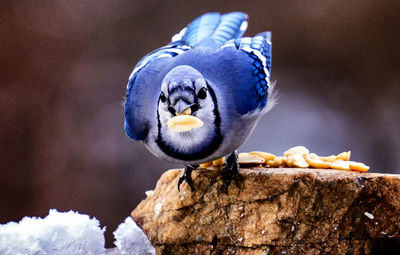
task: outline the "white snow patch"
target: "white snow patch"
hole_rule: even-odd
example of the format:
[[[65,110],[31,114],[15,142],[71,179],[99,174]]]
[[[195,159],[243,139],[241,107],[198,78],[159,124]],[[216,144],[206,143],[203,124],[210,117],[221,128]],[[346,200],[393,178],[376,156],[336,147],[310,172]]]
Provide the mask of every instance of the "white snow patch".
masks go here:
[[[368,212],[364,212],[364,215],[370,219],[374,219],[374,215]]]
[[[44,218],[30,217],[24,217],[19,223],[11,222],[0,226],[0,255],[64,255],[81,255],[130,254],[150,255],[155,254],[155,250],[143,232],[130,217],[126,218],[124,222],[120,224],[114,233],[116,248],[106,252],[104,235],[105,227],[100,229],[100,224],[98,220],[87,215],[71,211],[67,212],[59,212],[55,209],[51,209],[48,216]]]
[[[113,233],[116,240],[114,243],[117,247],[122,255],[135,254],[151,255],[155,254],[155,250],[143,232],[136,224],[131,217],[127,217],[124,222],[119,225],[117,229]]]
[[[59,255],[82,254],[95,255],[104,254],[105,250],[104,246],[105,242],[104,235],[105,228],[100,228],[99,221],[86,215],[71,211],[67,212],[58,212],[57,210],[51,209],[48,216],[44,218],[30,217],[24,217],[19,223],[11,222],[0,226],[0,254],[5,255],[11,255],[50,254]]]

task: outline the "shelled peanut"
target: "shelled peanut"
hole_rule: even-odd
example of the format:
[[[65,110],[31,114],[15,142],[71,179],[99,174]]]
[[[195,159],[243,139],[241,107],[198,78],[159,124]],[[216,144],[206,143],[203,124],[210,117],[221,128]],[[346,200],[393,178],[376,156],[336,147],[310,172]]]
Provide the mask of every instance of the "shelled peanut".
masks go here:
[[[238,157],[238,161],[241,167],[264,166],[277,168],[278,167],[305,168],[332,169],[365,172],[369,170],[369,166],[359,162],[350,161],[351,152],[349,151],[338,154],[325,157],[312,153],[304,146],[297,146],[291,148],[284,152],[284,156],[276,156],[270,153],[259,151],[254,151],[247,153],[239,153]],[[224,163],[224,158],[218,159],[211,162],[199,165],[202,167],[213,166],[222,166]]]

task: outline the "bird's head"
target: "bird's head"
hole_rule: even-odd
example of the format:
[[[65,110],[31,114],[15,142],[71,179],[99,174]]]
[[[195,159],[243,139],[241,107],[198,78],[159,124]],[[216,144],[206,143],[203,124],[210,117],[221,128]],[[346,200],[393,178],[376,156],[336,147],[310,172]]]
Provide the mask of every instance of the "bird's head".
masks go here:
[[[197,127],[201,127],[204,123],[213,121],[211,117],[214,108],[214,104],[206,81],[200,72],[192,67],[186,65],[182,65],[174,68],[166,75],[162,82],[158,105],[158,111],[161,123],[166,124],[172,129],[178,132],[188,131]]]
[[[221,122],[216,95],[212,87],[198,70],[190,66],[184,65],[176,67],[169,71],[162,81],[160,94],[158,100],[158,133],[157,144],[163,151],[172,157],[182,160],[196,160],[203,159],[216,150],[222,142],[221,127]]]

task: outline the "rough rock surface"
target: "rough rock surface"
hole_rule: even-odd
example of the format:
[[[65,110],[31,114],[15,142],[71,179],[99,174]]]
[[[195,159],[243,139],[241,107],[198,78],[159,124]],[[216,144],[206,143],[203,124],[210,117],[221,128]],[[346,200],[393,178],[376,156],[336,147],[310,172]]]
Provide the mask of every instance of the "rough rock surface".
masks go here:
[[[185,183],[181,186],[181,192],[177,191],[177,182],[183,170],[172,170],[165,172],[159,180],[154,191],[147,192],[147,198],[140,203],[131,215],[142,228],[156,248],[157,254],[375,254],[400,254],[400,175],[349,172],[337,170],[252,168],[241,170],[242,180],[234,182],[229,188],[228,194],[224,194],[224,188],[219,171],[215,169],[198,169],[192,173],[195,191],[191,191],[189,186]]]

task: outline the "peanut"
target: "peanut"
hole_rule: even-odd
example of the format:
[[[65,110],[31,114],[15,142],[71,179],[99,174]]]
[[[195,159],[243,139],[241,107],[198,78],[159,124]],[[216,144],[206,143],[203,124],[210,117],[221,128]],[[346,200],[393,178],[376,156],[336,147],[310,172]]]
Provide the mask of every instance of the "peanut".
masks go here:
[[[349,164],[350,170],[364,172],[369,170],[369,166],[368,166],[364,164],[359,162],[349,161]]]
[[[331,162],[331,167],[332,169],[343,170],[350,170],[349,161],[337,160],[332,163]]]
[[[284,152],[284,156],[287,157],[290,155],[298,154],[303,155],[308,154],[309,152],[309,151],[306,147],[302,146],[296,146],[294,147],[293,147]]]
[[[272,154],[260,151],[253,151],[248,154],[253,155],[263,158],[265,161],[266,162],[270,160],[273,160],[277,157],[273,154]]]
[[[312,153],[308,154],[303,156],[307,162],[311,167],[316,168],[320,168],[324,169],[329,168],[331,164],[320,159],[316,154]]]
[[[169,128],[176,132],[184,132],[189,131],[193,129],[201,127],[204,123],[198,118],[190,115],[178,115],[168,120],[167,125]]]
[[[219,167],[223,165],[225,161],[225,157],[223,157],[218,159],[217,159],[213,161],[212,162],[212,166]]]

